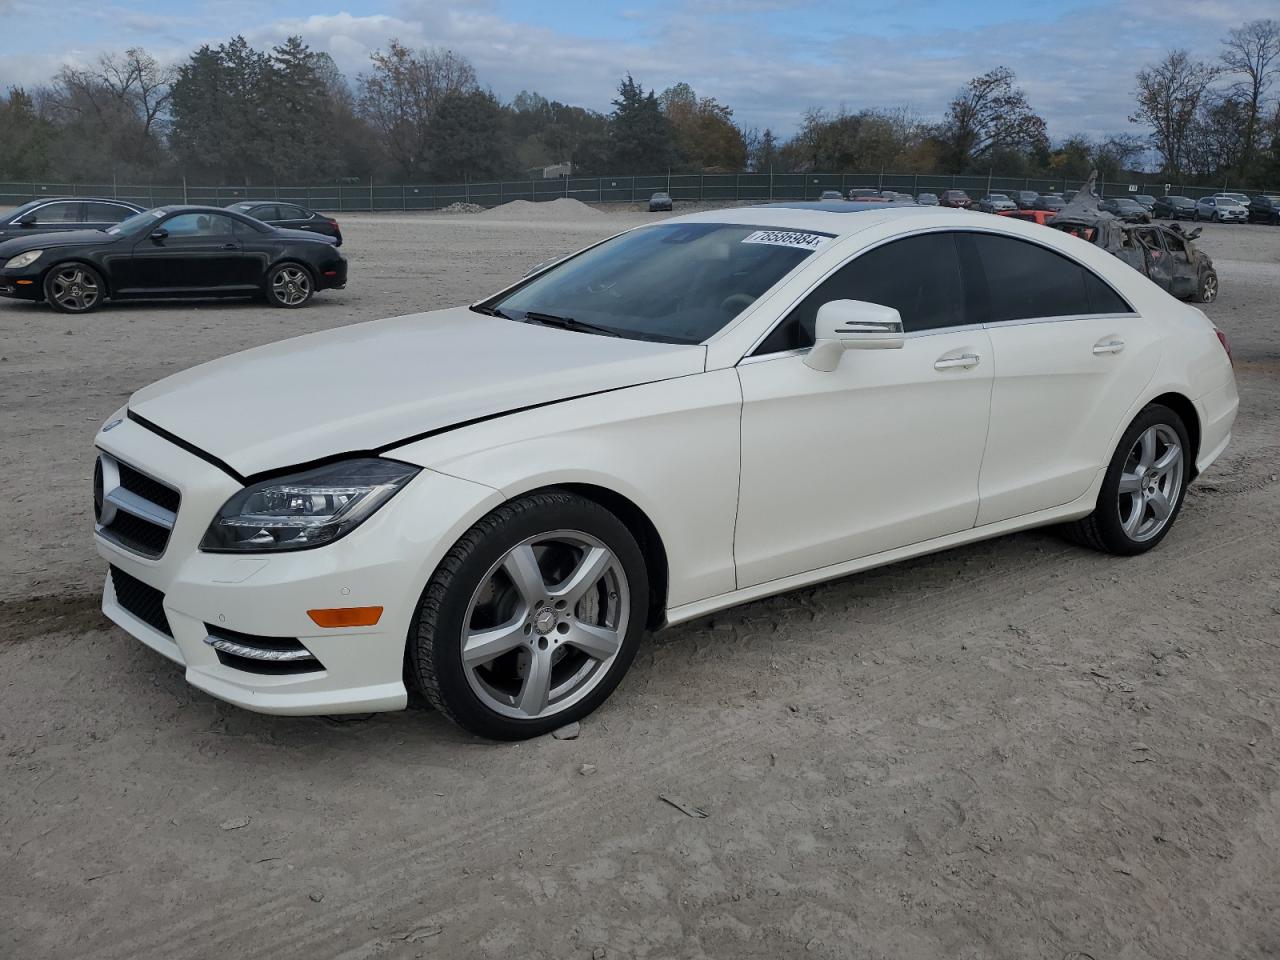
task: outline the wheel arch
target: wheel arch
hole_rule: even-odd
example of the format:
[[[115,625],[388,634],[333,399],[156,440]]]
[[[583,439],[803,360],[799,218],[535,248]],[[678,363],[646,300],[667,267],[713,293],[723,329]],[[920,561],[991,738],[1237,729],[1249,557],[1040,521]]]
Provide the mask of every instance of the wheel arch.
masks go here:
[[[265,288],[269,282],[270,276],[277,268],[288,265],[298,266],[306,270],[312,281],[314,293],[319,284],[319,274],[317,268],[302,258],[294,254],[285,254],[278,259],[271,261],[263,272],[262,283]]]
[[[82,256],[68,255],[54,259],[40,274],[40,287],[43,298],[48,276],[55,268],[69,264],[77,264],[90,268],[101,278],[104,288],[103,299],[110,299],[112,291],[112,282],[110,274],[102,265]]]
[[[1195,464],[1199,455],[1202,430],[1199,415],[1193,402],[1186,395],[1176,392],[1166,392],[1150,399],[1144,407],[1156,404],[1167,406],[1180,416],[1187,431],[1190,444],[1192,448],[1189,460],[1191,467],[1191,475],[1193,479],[1197,474]]]
[[[636,539],[644,559],[649,577],[649,596],[647,605],[646,626],[650,629],[656,629],[664,623],[668,590],[669,569],[666,547],[656,526],[643,509],[625,495],[600,485],[582,482],[567,482],[526,491],[521,496],[553,489],[565,490],[592,501],[607,509],[623,523]]]

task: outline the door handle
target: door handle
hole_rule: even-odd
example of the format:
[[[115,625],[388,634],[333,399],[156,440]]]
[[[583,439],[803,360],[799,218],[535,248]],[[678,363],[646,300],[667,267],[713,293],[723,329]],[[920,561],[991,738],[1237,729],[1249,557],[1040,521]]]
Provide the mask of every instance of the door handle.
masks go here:
[[[943,370],[959,368],[967,369],[978,365],[980,361],[980,357],[976,354],[966,353],[958,356],[950,357],[944,357],[937,360],[934,365],[935,370]]]
[[[1094,355],[1114,354],[1122,351],[1125,347],[1125,343],[1122,339],[1116,338],[1109,338],[1098,342],[1093,347],[1092,351]]]
[[[233,243],[226,243],[221,246],[221,250],[233,250],[238,249],[238,245]]]

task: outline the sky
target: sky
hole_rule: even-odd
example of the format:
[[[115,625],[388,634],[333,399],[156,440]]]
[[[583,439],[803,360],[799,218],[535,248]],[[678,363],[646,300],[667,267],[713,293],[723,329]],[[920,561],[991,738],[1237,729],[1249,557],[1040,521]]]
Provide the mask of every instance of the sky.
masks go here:
[[[0,86],[41,84],[63,63],[87,64],[104,52],[142,45],[161,60],[180,60],[201,43],[218,43],[238,33],[264,48],[296,32],[314,48],[328,51],[352,80],[368,64],[368,54],[395,37],[406,45],[451,47],[474,62],[481,82],[506,101],[522,90],[607,112],[619,78],[629,72],[647,88],[661,89],[680,80],[732,107],[739,124],[790,135],[808,108],[907,108],[927,120],[938,119],[955,91],[969,78],[1003,63],[1014,70],[1033,107],[1045,117],[1055,141],[1077,132],[1093,136],[1143,131],[1129,123],[1135,70],[1177,45],[1215,59],[1225,32],[1246,21],[1277,14],[1276,0],[967,0],[839,2],[810,0],[465,0],[206,0],[58,0],[57,29],[50,29],[42,0],[0,0]]]

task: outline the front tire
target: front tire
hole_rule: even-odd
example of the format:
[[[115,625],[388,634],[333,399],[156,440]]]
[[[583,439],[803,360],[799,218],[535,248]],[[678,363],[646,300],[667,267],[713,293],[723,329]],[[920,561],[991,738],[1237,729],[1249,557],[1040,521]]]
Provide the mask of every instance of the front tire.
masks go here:
[[[478,522],[450,550],[424,590],[408,640],[407,671],[433,707],[472,733],[498,740],[519,740],[545,734],[592,712],[611,694],[633,661],[644,629],[649,597],[648,577],[640,547],[626,526],[601,505],[563,490],[548,490],[504,504]]]
[[[1064,532],[1072,540],[1097,550],[1119,555],[1136,555],[1152,549],[1165,537],[1177,518],[1184,500],[1194,455],[1184,422],[1174,410],[1159,404],[1152,404],[1143,410],[1124,433],[1105,474],[1095,510],[1089,516],[1065,526]]]
[[[84,314],[97,309],[104,299],[106,286],[101,276],[95,269],[85,264],[72,262],[54,265],[46,274],[43,286],[45,299],[55,311],[71,314]]]
[[[274,306],[289,309],[295,309],[303,306],[310,301],[314,293],[314,281],[309,271],[300,264],[291,262],[278,265],[269,272],[266,283],[266,295],[268,302]]]

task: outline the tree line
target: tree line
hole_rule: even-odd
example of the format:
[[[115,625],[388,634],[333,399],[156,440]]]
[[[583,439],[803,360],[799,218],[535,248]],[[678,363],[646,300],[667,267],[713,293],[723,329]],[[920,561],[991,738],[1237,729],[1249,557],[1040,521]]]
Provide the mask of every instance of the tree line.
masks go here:
[[[1280,183],[1280,101],[1272,91],[1280,66],[1280,21],[1255,20],[1227,33],[1218,58],[1207,62],[1178,49],[1135,73],[1132,131],[1101,138],[1073,135],[1054,143],[1012,71],[1002,65],[974,78],[955,93],[941,119],[931,121],[905,109],[808,109],[790,138],[737,123],[732,108],[682,82],[657,92],[628,75],[620,79],[609,113],[567,104],[524,90],[506,103],[482,84],[473,65],[456,51],[434,48],[413,50],[395,40],[370,55],[368,67],[351,82],[332,59],[295,36],[268,50],[256,50],[242,37],[198,48],[179,64],[164,64],[141,48],[103,55],[90,67],[65,66],[46,84],[30,90],[13,86],[0,99],[0,180],[172,182],[181,177],[205,183],[444,182],[525,177],[566,162],[575,175],[745,171],[943,173],[1084,179],[1093,168],[1110,180],[1142,167],[1181,183]]]

